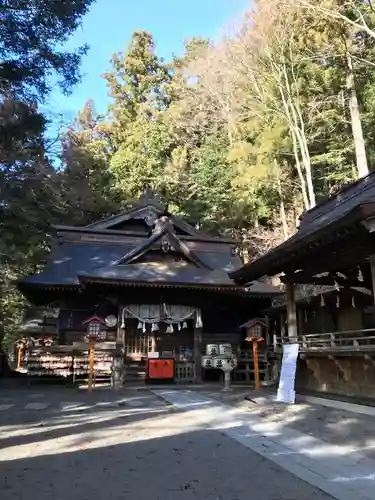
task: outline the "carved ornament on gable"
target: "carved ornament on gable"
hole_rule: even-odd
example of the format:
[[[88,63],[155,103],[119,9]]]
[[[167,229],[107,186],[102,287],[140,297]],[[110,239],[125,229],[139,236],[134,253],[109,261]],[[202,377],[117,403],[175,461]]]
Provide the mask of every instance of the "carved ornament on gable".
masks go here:
[[[150,207],[142,212],[142,213],[135,217],[137,219],[142,219],[146,223],[148,227],[153,227],[155,223],[158,218],[158,215],[155,210]]]

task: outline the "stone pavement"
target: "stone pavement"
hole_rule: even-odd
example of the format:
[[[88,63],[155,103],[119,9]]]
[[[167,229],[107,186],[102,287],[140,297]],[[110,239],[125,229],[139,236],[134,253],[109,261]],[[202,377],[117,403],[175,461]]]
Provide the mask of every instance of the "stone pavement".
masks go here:
[[[56,410],[71,410],[75,409],[80,410],[96,407],[117,406],[122,404],[125,400],[120,393],[116,393],[105,391],[98,392],[96,391],[91,395],[83,391],[80,393],[72,390],[72,394],[62,392],[58,390],[58,397],[52,395],[51,392],[26,392],[17,391],[17,398],[14,393],[11,395],[5,396],[0,393],[0,413],[5,412],[13,413],[22,411],[31,412],[29,411]],[[140,396],[137,399],[137,406],[142,406],[147,400]],[[126,398],[129,404],[135,398]],[[114,393],[119,397],[114,398]]]
[[[305,481],[340,500],[349,500],[356,499],[369,500],[375,498],[375,460],[363,456],[361,442],[356,446],[344,440],[345,430],[357,416],[351,413],[342,423],[341,442],[337,444],[315,437],[307,426],[311,425],[310,417],[305,414],[305,422],[302,411],[298,416],[300,405],[292,406],[269,404],[268,409],[264,406],[243,402],[233,405],[233,395],[221,396],[232,399],[232,406],[211,398],[206,392],[164,390],[154,392],[177,408],[188,412],[190,418],[211,429],[216,429],[252,450],[282,467]],[[315,408],[315,411],[327,411],[327,408]],[[367,437],[362,433],[360,438],[364,441]],[[305,432],[297,430],[298,424]],[[335,420],[333,427],[339,425]],[[218,397],[217,392],[212,395]]]
[[[352,405],[333,402],[335,406],[351,408],[357,411],[351,411],[305,402],[303,397],[298,398],[302,401],[294,405],[275,403],[273,397],[275,392],[268,390],[255,391],[238,389],[228,393],[218,390],[210,390],[203,392],[206,396],[254,415],[260,417],[270,424],[274,425],[281,433],[284,426],[316,438],[335,446],[337,451],[341,447],[341,454],[348,455],[354,453],[375,460],[375,428],[374,407],[360,407],[359,411],[369,410],[369,415],[358,413],[358,405]],[[321,398],[306,398],[310,400],[325,403]]]
[[[0,413],[0,500],[123,500],[127,499],[148,500],[268,500],[329,500],[330,496],[244,446],[239,445],[234,439],[210,428],[196,419],[195,410],[181,412],[178,408],[173,409],[159,397],[147,391],[129,393],[122,391],[95,392],[91,395],[56,391],[38,394],[16,392],[3,395],[12,407]],[[24,410],[29,401],[34,401],[44,402],[49,405],[44,409]],[[78,407],[63,408],[58,402],[63,400],[84,403]]]

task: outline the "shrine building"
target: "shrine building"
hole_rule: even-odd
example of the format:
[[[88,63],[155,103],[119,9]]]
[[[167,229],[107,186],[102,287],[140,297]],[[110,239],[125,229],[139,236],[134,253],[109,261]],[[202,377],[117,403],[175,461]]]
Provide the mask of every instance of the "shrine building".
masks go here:
[[[255,282],[249,288],[237,283],[227,275],[243,266],[236,250],[237,242],[232,239],[213,237],[200,231],[181,218],[169,213],[159,199],[147,193],[129,210],[83,227],[55,226],[49,259],[41,273],[22,278],[17,285],[33,307],[44,310],[45,323],[37,340],[30,341],[27,347],[28,375],[57,375],[61,377],[85,378],[87,374],[87,338],[88,328],[98,333],[95,351],[96,374],[98,379],[109,377],[117,384],[146,380],[147,357],[173,360],[173,378],[175,382],[200,382],[208,377],[201,365],[201,357],[208,344],[230,343],[234,350],[241,351],[246,333],[239,327],[250,318],[256,317],[271,305],[271,298],[277,291],[267,283]],[[117,360],[117,374],[113,373],[114,359]]]

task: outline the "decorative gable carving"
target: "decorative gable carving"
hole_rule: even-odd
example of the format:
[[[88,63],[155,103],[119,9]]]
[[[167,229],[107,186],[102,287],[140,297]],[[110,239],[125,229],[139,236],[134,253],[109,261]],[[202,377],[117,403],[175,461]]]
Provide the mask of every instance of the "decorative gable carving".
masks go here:
[[[167,213],[167,206],[163,205],[160,199],[155,196],[150,192],[146,192],[131,209],[127,211],[90,224],[85,228],[99,230],[118,230],[125,231],[134,229],[134,221],[144,221],[145,225],[144,232],[147,232],[149,228],[153,227],[157,219]],[[178,230],[180,234],[208,239],[213,239],[202,233],[179,217],[171,214],[167,214],[173,222],[174,227]]]
[[[165,215],[163,215],[156,220],[150,236],[145,242],[133,249],[116,262],[113,264],[115,265],[132,263],[148,252],[157,249],[159,249],[166,253],[173,251],[179,253],[189,261],[197,266],[196,267],[209,269],[207,265],[204,264],[184,242],[180,240],[176,234],[173,223],[169,217]]]

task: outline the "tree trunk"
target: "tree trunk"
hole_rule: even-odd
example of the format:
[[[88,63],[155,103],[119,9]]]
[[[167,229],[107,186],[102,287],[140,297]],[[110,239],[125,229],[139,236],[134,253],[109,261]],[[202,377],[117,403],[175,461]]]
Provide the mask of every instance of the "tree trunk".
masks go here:
[[[0,277],[0,379],[10,376],[13,373],[9,366],[7,354],[4,351],[3,347],[4,333],[5,335],[4,326],[4,312],[3,308],[4,290],[3,284],[2,277]]]
[[[296,167],[296,168],[300,181],[302,198],[305,211],[310,209],[310,204],[309,199],[307,195],[306,185],[306,181],[304,176],[302,170],[300,162],[298,148],[296,135],[294,130],[291,126],[289,127],[292,139],[293,145],[293,149]]]
[[[293,147],[296,163],[296,167],[301,180],[301,187],[306,210],[315,206],[315,196],[312,178],[310,156],[305,135],[304,126],[301,113],[298,107],[299,103],[294,102],[291,92],[290,83],[288,79],[288,73],[284,63],[278,71],[279,80],[278,86],[285,113],[288,123],[293,142]],[[299,156],[301,153],[303,166],[305,171],[303,175],[300,165]]]
[[[347,87],[349,94],[349,105],[355,150],[358,176],[360,178],[369,174],[365,144],[362,127],[359,107],[355,85],[355,81],[352,58],[350,53],[348,50],[346,54],[347,58],[348,73],[347,78]]]
[[[280,176],[280,170],[276,160],[274,160],[274,164],[276,169],[277,181],[277,185],[279,197],[279,205],[280,217],[282,225],[283,230],[284,240],[287,240],[289,236],[288,233],[288,228],[286,215],[285,208],[284,199],[282,190],[282,186]]]

